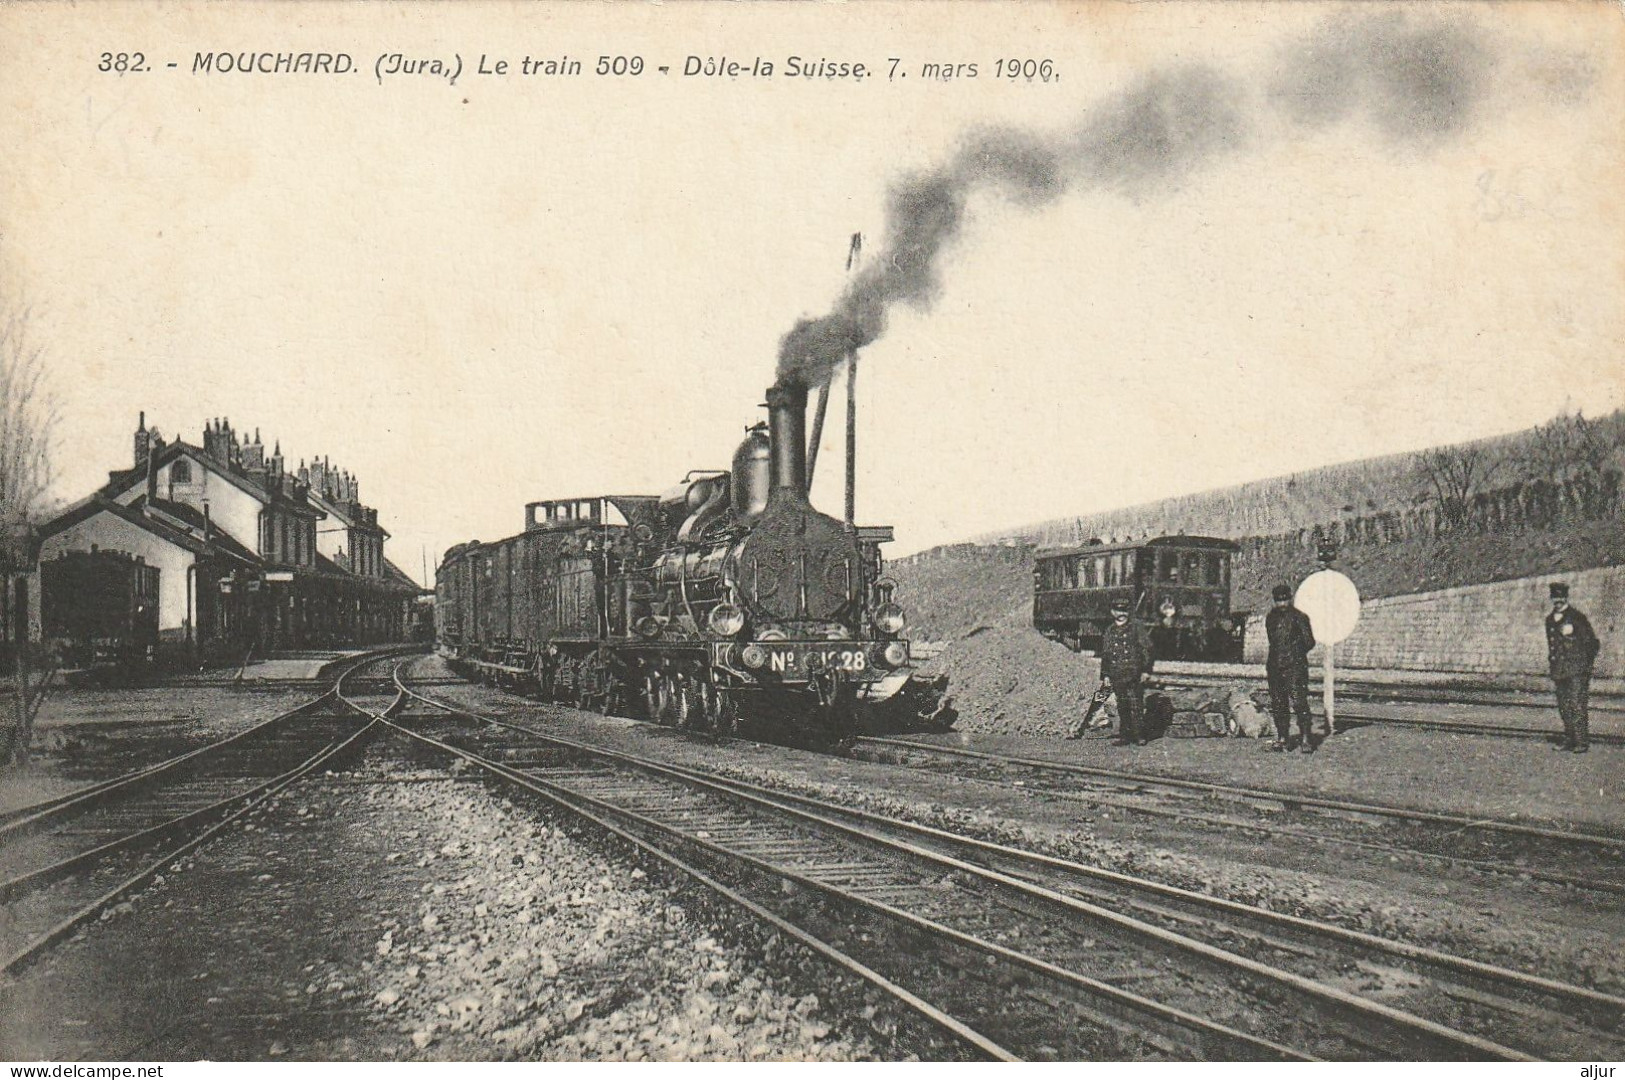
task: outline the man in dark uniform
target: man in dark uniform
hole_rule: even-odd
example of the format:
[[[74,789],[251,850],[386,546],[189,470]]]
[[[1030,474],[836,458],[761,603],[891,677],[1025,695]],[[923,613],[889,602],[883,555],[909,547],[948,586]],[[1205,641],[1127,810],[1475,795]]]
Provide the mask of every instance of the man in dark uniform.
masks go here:
[[[1265,626],[1269,646],[1266,666],[1272,713],[1278,736],[1267,748],[1274,753],[1301,747],[1304,753],[1313,753],[1320,741],[1312,729],[1312,717],[1308,701],[1308,654],[1315,644],[1310,619],[1293,605],[1291,587],[1280,583],[1272,591],[1273,609],[1266,615]],[[1299,739],[1290,738],[1292,713],[1296,714]]]
[[[1145,683],[1149,681],[1154,662],[1152,650],[1146,632],[1131,621],[1129,601],[1122,599],[1111,603],[1113,623],[1104,633],[1100,653],[1102,673],[1117,701],[1120,723],[1117,745],[1146,745],[1149,740],[1145,720]]]
[[[1553,610],[1545,621],[1550,675],[1555,685],[1558,708],[1564,725],[1564,739],[1557,749],[1583,753],[1589,751],[1588,700],[1589,683],[1600,643],[1585,615],[1568,604],[1569,589],[1566,584],[1552,583],[1549,590]]]

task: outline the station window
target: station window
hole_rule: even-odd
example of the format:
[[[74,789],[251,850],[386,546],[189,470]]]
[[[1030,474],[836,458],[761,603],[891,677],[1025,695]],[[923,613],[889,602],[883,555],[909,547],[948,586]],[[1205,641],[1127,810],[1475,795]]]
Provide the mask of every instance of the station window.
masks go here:
[[[170,482],[176,484],[190,484],[192,480],[190,462],[186,459],[182,458],[173,462],[170,468]]]

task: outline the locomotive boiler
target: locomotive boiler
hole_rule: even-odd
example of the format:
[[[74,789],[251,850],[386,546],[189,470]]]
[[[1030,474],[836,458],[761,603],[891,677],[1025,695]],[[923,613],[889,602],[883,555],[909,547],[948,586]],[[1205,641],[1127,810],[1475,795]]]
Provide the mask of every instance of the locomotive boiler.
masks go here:
[[[531,503],[524,532],[498,542],[465,544],[448,551],[437,576],[436,620],[441,649],[472,676],[608,712],[625,711],[666,724],[726,734],[744,714],[839,738],[853,730],[867,711],[899,694],[890,707],[930,714],[940,707],[942,685],[913,682],[904,615],[883,572],[881,545],[892,539],[891,527],[858,526],[821,513],[808,501],[806,387],[784,382],[767,393],[768,421],[749,430],[727,471],[695,471],[660,496],[602,496]]]

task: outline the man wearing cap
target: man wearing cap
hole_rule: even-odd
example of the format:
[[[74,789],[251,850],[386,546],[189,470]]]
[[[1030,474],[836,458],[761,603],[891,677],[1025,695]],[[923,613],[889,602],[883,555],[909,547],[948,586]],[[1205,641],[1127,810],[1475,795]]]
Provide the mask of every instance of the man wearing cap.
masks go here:
[[[1130,605],[1127,599],[1118,599],[1110,604],[1114,623],[1104,631],[1100,653],[1102,675],[1108,682],[1117,702],[1121,722],[1116,745],[1146,745],[1149,739],[1144,716],[1145,683],[1149,681],[1154,662],[1152,650],[1146,632],[1130,620]]]
[[[1589,683],[1600,643],[1585,615],[1568,604],[1569,589],[1565,583],[1554,583],[1548,588],[1553,610],[1545,621],[1550,675],[1555,687],[1558,707],[1564,727],[1564,739],[1557,749],[1583,753],[1589,751],[1588,700]]]
[[[1313,753],[1320,739],[1313,730],[1313,721],[1308,702],[1308,654],[1315,644],[1310,619],[1294,606],[1292,590],[1287,584],[1279,584],[1272,590],[1273,608],[1266,616],[1265,627],[1268,640],[1268,654],[1266,666],[1272,713],[1278,738],[1267,748],[1275,753],[1290,750],[1301,745],[1303,753]],[[1299,739],[1290,738],[1292,713],[1296,714]]]

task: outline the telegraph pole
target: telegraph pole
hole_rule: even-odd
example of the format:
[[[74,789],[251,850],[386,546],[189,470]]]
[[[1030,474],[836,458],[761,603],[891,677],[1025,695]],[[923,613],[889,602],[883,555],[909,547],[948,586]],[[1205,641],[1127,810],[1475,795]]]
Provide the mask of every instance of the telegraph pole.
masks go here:
[[[853,346],[847,353],[847,398],[845,520],[849,530],[855,527],[856,428],[855,424],[856,396],[855,385],[857,354]],[[862,236],[861,232],[852,234],[847,263],[848,272],[852,271],[861,253]]]

